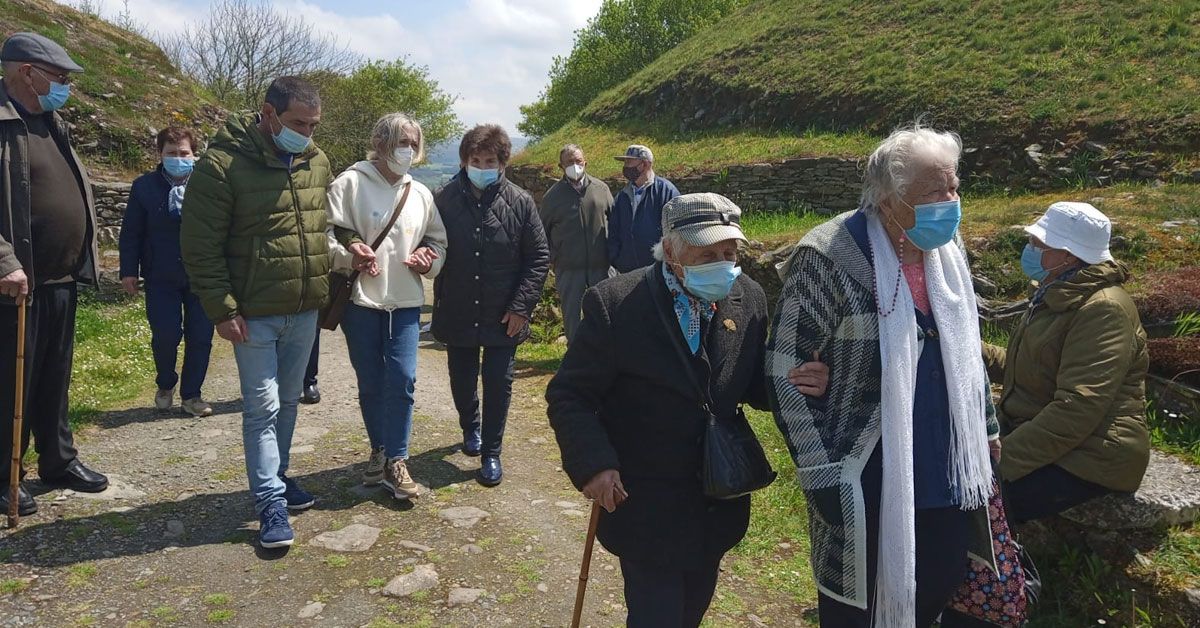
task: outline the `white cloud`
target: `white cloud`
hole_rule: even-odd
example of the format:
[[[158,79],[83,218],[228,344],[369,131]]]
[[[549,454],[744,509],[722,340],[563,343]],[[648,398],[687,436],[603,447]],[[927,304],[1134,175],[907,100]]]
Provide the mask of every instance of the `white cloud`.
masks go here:
[[[428,8],[421,23],[406,18],[402,3],[379,3],[379,13],[367,15],[344,15],[313,0],[273,0],[277,6],[300,15],[318,28],[338,36],[356,52],[370,59],[394,59],[403,57],[430,68],[430,73],[446,92],[459,96],[455,108],[465,125],[494,121],[514,132],[520,117],[519,106],[534,101],[544,86],[554,56],[569,53],[574,35],[598,9],[602,0],[466,0],[465,4],[430,16]],[[129,6],[134,18],[156,32],[177,32],[204,15],[209,2],[186,2],[182,0],[130,0]],[[104,11],[110,19],[121,10],[120,0],[107,1]]]

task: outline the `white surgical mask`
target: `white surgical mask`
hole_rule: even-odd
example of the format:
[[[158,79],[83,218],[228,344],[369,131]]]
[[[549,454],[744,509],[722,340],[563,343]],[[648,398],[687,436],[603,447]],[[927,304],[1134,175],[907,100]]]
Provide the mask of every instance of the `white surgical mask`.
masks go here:
[[[584,173],[584,166],[577,164],[573,164],[565,169],[565,173],[568,178],[573,181],[579,181],[582,177]]]
[[[414,156],[414,150],[410,147],[402,147],[394,150],[391,158],[386,160],[388,169],[398,176],[403,176],[409,172]]]

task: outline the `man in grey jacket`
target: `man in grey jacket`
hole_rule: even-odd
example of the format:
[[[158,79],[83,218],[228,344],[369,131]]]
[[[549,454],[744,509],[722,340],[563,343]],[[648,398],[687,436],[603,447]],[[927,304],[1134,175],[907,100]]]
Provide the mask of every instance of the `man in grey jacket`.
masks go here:
[[[543,199],[540,214],[550,246],[556,287],[559,293],[568,343],[572,340],[580,321],[583,294],[588,288],[609,277],[610,267],[606,252],[607,229],[607,217],[614,203],[612,193],[603,181],[586,173],[586,159],[581,147],[570,143],[560,151],[560,164],[565,176],[548,190]]]

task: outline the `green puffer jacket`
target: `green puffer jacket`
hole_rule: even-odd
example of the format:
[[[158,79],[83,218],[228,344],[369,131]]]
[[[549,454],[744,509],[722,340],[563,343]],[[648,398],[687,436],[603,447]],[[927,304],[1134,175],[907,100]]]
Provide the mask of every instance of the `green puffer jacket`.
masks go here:
[[[208,317],[217,323],[238,314],[247,317],[289,314],[320,308],[327,299],[330,258],[326,234],[326,191],[332,179],[328,159],[315,145],[293,159],[290,170],[275,152],[274,144],[256,128],[257,115],[231,118],[198,162],[189,181],[182,210],[181,249],[192,290],[198,295]]]
[[[1001,475],[1010,482],[1046,465],[1055,464],[1081,478],[1116,491],[1134,491],[1139,487],[1149,460],[1149,437],[1145,419],[1145,380],[1149,362],[1146,337],[1137,309],[1122,285],[1128,278],[1128,269],[1114,261],[1084,267],[1072,277],[1052,284],[1014,332],[1007,351],[986,344],[983,351],[993,380],[1003,377],[1003,390],[998,408],[1002,431]]]

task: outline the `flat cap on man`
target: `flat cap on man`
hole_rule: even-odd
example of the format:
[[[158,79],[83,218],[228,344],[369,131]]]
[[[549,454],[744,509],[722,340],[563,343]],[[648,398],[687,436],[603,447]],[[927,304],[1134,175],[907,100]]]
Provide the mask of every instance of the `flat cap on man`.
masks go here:
[[[633,144],[628,147],[624,155],[615,157],[616,160],[623,161],[632,159],[653,162],[654,160],[653,154],[649,148],[643,145]]]
[[[64,48],[57,43],[42,35],[31,32],[20,32],[12,35],[4,41],[3,45],[0,49],[0,61],[7,62],[39,63],[56,67],[69,72],[83,72],[84,68],[73,61]]]
[[[730,239],[746,241],[744,233],[740,227],[741,210],[733,201],[721,195],[713,193],[693,193],[676,197],[665,204],[662,210],[662,230],[664,234],[677,233],[691,246],[705,247]]]

